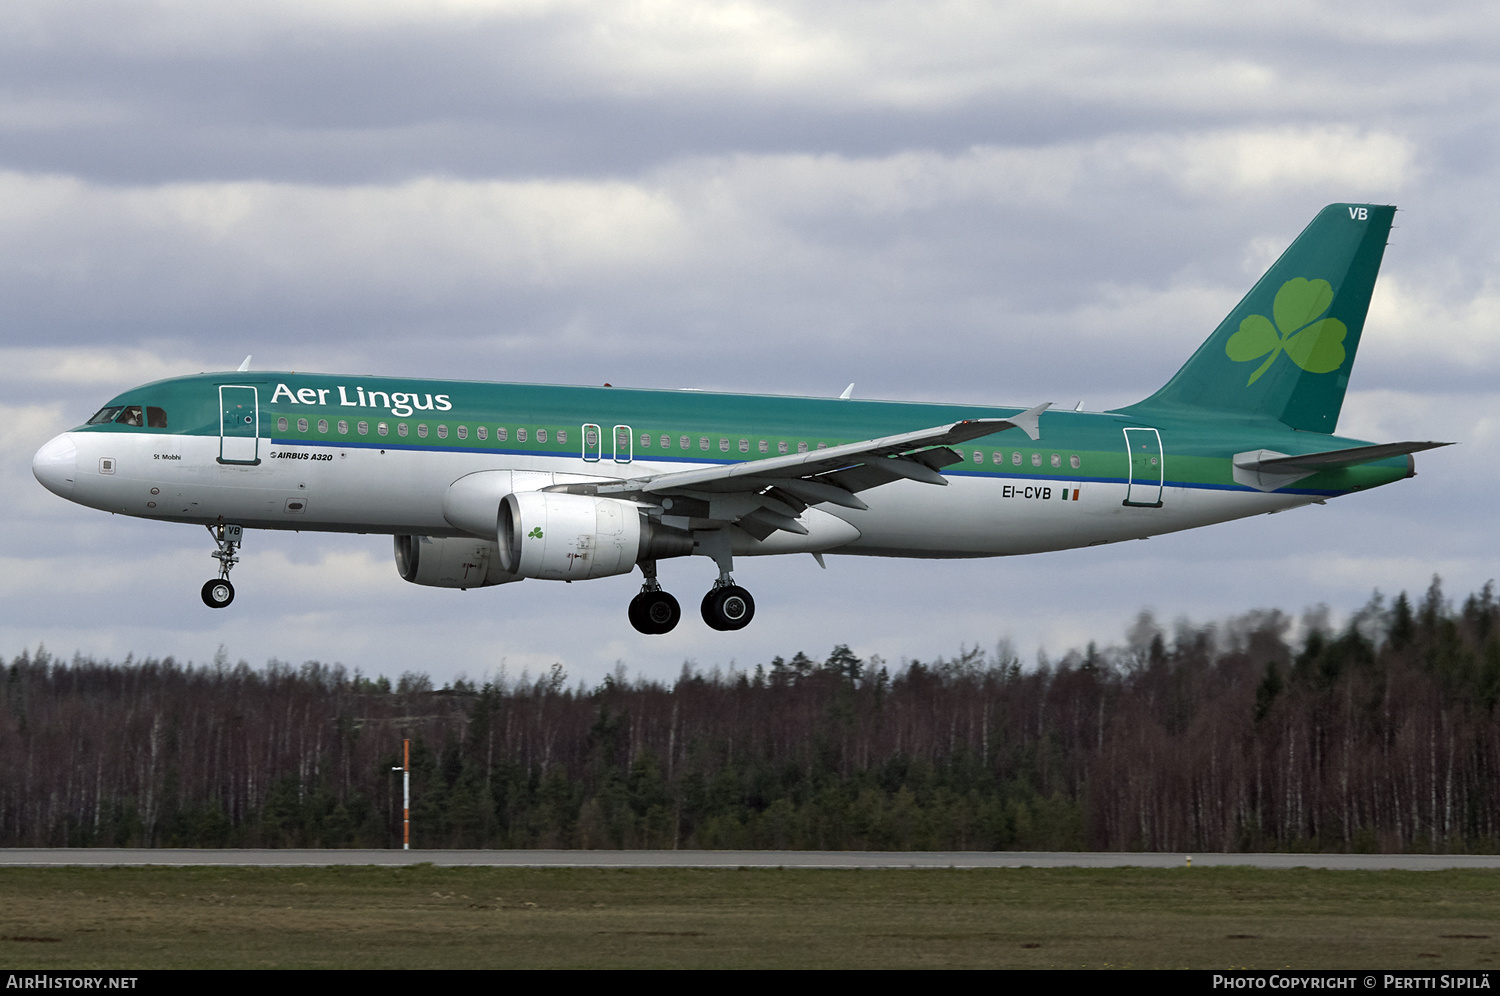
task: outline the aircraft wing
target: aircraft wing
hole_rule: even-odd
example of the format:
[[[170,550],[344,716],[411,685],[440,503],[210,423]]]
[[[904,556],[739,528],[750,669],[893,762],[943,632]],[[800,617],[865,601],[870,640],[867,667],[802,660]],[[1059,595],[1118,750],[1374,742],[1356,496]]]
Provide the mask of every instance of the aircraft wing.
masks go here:
[[[760,539],[779,529],[805,534],[808,530],[796,519],[808,506],[825,502],[859,510],[869,508],[855,493],[902,479],[942,486],[948,482],[938,471],[963,459],[948,447],[1017,427],[1034,440],[1039,438],[1039,418],[1050,402],[1006,418],[972,419],[900,434],[799,453],[682,471],[588,487],[590,492],[659,504],[671,497],[672,513],[737,523]]]

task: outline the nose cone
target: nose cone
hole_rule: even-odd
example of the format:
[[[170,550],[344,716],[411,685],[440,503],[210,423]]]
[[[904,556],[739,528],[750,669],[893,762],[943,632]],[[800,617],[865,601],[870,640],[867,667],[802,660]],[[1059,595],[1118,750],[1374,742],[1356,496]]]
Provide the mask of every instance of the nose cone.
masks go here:
[[[33,474],[44,487],[61,497],[71,499],[76,475],[77,449],[71,433],[64,433],[52,439],[37,451],[33,459]]]

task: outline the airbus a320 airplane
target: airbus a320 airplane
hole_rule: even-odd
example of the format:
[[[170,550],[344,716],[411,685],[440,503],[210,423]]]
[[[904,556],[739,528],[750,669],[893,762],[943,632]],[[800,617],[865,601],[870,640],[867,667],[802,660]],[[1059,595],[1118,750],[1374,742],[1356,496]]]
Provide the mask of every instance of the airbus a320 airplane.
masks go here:
[[[659,561],[695,555],[713,558],[720,576],[701,602],[702,619],[715,630],[742,629],[754,615],[754,599],[731,577],[734,557],[797,553],[944,558],[1026,554],[1135,539],[1305,505],[1413,476],[1413,453],[1444,444],[1432,442],[1367,443],[1333,436],[1395,208],[1337,203],[1325,208],[1170,381],[1139,404],[1101,413],[1047,410],[826,399],[257,372],[209,373],[160,381],[123,392],[86,422],[43,445],[32,462],[36,479],[62,498],[114,513],[208,526],[220,572],[201,588],[204,603],[222,609],[235,597],[229,580],[246,528],[392,533],[399,574],[415,584],[471,589],[529,579],[576,581],[642,571],[645,584],[629,605],[629,620],[642,633],[667,633],[680,621],[680,603],[657,582]]]

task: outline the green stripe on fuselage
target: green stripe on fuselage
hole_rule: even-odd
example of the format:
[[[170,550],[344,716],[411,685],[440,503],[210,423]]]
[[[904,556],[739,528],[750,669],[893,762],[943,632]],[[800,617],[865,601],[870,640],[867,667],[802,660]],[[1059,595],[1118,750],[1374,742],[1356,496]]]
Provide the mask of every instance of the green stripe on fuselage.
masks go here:
[[[581,436],[585,423],[601,427],[599,471],[604,476],[619,476],[612,445],[615,426],[630,426],[634,462],[728,463],[779,455],[784,444],[789,452],[854,442],[976,418],[1005,418],[1023,410],[1015,407],[912,403],[670,391],[258,372],[203,374],[160,381],[120,393],[109,405],[147,404],[167,410],[168,427],[152,429],[111,424],[79,427],[78,431],[219,436],[219,385],[253,386],[259,390],[260,435],[272,445],[354,446],[578,458],[583,451]],[[1152,427],[1161,433],[1167,486],[1245,490],[1233,481],[1232,454],[1263,448],[1293,455],[1364,444],[1360,441],[1291,430],[1278,421],[1208,414],[1190,418],[1165,413],[1155,422],[1120,414],[1049,411],[1042,416],[1038,442],[1014,428],[955,448],[965,460],[944,470],[948,475],[1122,483],[1130,476],[1122,429]],[[1405,456],[1356,467],[1325,471],[1297,482],[1285,491],[1330,495],[1366,489],[1406,477],[1408,466]],[[425,411],[391,402],[414,395]],[[373,395],[385,404],[359,404]],[[437,411],[442,397],[450,410]]]

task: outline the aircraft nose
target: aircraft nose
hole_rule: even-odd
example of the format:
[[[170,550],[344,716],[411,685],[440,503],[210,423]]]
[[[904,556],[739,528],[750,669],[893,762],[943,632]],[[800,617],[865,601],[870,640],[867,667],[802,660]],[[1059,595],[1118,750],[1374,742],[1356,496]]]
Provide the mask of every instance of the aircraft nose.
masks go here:
[[[76,475],[77,449],[71,433],[64,433],[55,437],[38,450],[33,459],[33,474],[42,485],[55,494],[66,499],[71,499]]]

